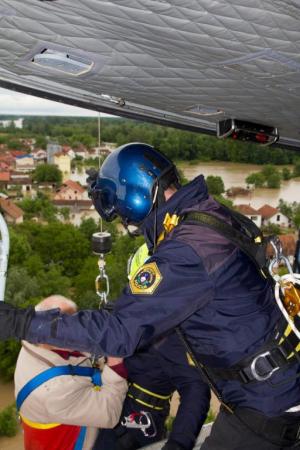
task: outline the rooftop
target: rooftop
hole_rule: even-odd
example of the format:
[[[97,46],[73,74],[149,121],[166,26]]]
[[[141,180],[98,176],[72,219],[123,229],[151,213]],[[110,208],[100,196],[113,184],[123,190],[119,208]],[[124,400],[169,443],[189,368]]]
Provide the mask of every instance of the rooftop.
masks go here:
[[[270,218],[279,212],[278,209],[275,208],[269,205],[265,204],[265,205],[258,209],[258,213],[261,214],[264,219],[268,219]]]
[[[242,205],[236,205],[237,210],[241,213],[245,215],[258,215],[259,213],[258,211],[253,208],[249,205],[245,204],[240,204]]]
[[[3,198],[0,198],[0,207],[2,211],[15,219],[17,219],[20,217],[24,214],[21,208],[20,208],[11,201],[11,200]]]

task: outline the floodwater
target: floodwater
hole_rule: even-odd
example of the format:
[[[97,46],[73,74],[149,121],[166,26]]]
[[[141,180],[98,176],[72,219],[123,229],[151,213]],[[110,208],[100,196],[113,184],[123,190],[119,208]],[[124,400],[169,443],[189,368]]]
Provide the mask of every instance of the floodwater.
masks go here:
[[[233,187],[247,187],[245,179],[250,173],[256,172],[261,170],[263,166],[259,165],[234,163],[228,162],[200,162],[195,165],[190,165],[186,163],[180,163],[179,166],[183,171],[185,176],[190,180],[200,174],[205,176],[212,175],[222,177],[226,189]],[[272,189],[262,188],[256,189],[248,194],[247,196],[242,196],[231,198],[235,204],[251,204],[254,208],[258,208],[266,204],[276,207],[280,198],[288,202],[300,202],[300,178],[296,178],[288,181],[283,181],[280,189]],[[276,166],[280,169],[282,166]],[[287,166],[291,169],[293,167]]]
[[[200,162],[196,164],[190,164],[184,162],[177,164],[183,171],[185,176],[190,180],[202,173],[205,177],[209,175],[222,176],[226,190],[232,187],[242,187],[246,188],[245,178],[251,173],[260,171],[263,166],[251,164],[245,164],[226,162]],[[232,198],[235,204],[251,204],[254,208],[258,208],[266,204],[276,207],[280,198],[288,202],[296,201],[300,202],[300,178],[287,181],[283,181],[280,189],[273,189],[261,188],[251,192],[250,191],[248,196],[243,196]],[[86,184],[86,175],[84,170],[80,172],[75,171],[71,175],[71,179],[80,182],[84,187]],[[288,166],[291,171],[293,166]],[[282,166],[277,166],[280,170]]]

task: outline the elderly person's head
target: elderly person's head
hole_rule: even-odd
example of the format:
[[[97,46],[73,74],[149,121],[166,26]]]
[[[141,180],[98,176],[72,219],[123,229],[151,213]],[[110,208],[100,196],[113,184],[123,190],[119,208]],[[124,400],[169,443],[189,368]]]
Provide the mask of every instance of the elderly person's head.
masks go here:
[[[77,305],[71,300],[61,295],[52,295],[42,300],[41,302],[36,305],[35,310],[38,311],[46,311],[51,309],[55,309],[59,308],[63,313],[70,314],[77,312]]]
[[[68,314],[72,314],[77,312],[77,305],[71,300],[61,295],[51,295],[43,300],[34,307],[37,312],[46,311],[52,309],[60,309],[62,313]],[[47,344],[36,344],[40,347],[51,350],[56,348]],[[63,350],[68,350],[67,348]]]

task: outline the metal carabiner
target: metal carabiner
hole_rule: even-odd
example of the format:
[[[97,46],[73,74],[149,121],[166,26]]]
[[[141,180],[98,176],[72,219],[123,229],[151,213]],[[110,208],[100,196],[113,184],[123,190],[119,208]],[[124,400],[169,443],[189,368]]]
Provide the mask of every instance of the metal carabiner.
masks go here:
[[[284,265],[287,269],[289,274],[293,276],[293,270],[290,263],[288,259],[282,252],[283,252],[282,245],[280,240],[277,236],[271,239],[270,240],[270,244],[272,245],[275,254],[273,259],[271,260],[268,268],[269,272],[273,279],[277,282],[279,281],[281,277],[276,273],[274,269],[276,264],[279,268],[279,266],[282,261]]]

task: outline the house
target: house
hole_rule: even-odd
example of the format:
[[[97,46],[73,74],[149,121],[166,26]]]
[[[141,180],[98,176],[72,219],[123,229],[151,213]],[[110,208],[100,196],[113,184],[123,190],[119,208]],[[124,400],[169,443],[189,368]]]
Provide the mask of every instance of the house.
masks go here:
[[[22,172],[18,171],[12,171],[10,175],[10,179],[8,183],[7,184],[7,189],[15,190],[19,190],[25,193],[31,192],[32,188],[32,180],[30,176]]]
[[[5,189],[7,189],[7,184],[9,183],[10,179],[10,172],[6,171],[2,171],[4,172],[0,172],[0,188]]]
[[[70,216],[68,220],[75,226],[79,226],[84,219],[93,218],[97,223],[99,219],[99,214],[95,209],[93,205],[91,200],[83,200],[57,199],[53,199],[53,203],[58,209],[63,208],[69,208],[70,212]]]
[[[2,198],[4,197],[0,197],[0,209],[3,214],[4,218],[8,224],[9,223],[18,224],[23,222],[23,216],[24,214],[21,208],[20,208],[11,201],[13,200]]]
[[[67,180],[69,178],[71,171],[71,160],[70,156],[66,154],[66,155],[61,152],[53,154],[53,164],[55,164],[62,173],[63,175],[63,180]]]
[[[296,244],[297,240],[295,234],[287,234],[285,235],[279,235],[280,243],[281,241],[283,255],[285,255],[289,260],[292,265],[293,262],[296,249]],[[267,256],[271,259],[274,255],[274,250],[271,245],[268,245],[267,250]]]
[[[16,170],[22,172],[29,172],[33,171],[35,167],[33,155],[26,154],[26,155],[16,157],[15,162]]]
[[[10,152],[11,156],[12,155],[15,160],[17,157],[26,156],[28,155],[27,152],[20,150],[13,150],[11,151]]]
[[[70,200],[74,201],[83,200],[88,200],[88,195],[87,190],[83,188],[80,184],[76,182],[71,180],[66,180],[63,184],[60,189],[58,189],[54,197],[54,200]]]
[[[36,165],[42,163],[46,163],[47,161],[47,152],[45,150],[41,149],[38,149],[32,152],[32,153],[34,161]]]
[[[249,218],[250,219],[260,228],[262,224],[262,217],[260,213],[249,205],[245,204],[240,204],[242,205],[235,205],[236,209],[242,214]]]
[[[54,142],[49,142],[47,145],[47,163],[50,164],[54,164],[54,156],[56,153],[60,153],[62,148],[58,143]]]
[[[262,218],[262,225],[268,225],[272,224],[277,225],[281,227],[286,227],[286,228],[291,226],[291,222],[289,218],[280,212],[278,209],[266,204],[265,205],[258,209],[258,213],[261,214]]]
[[[73,149],[73,153],[75,158],[76,156],[81,158],[84,159],[90,156],[86,148],[82,145],[81,145],[76,148]]]
[[[8,165],[7,162],[3,161],[0,161],[0,171],[8,171],[8,170],[10,167],[9,163]]]

